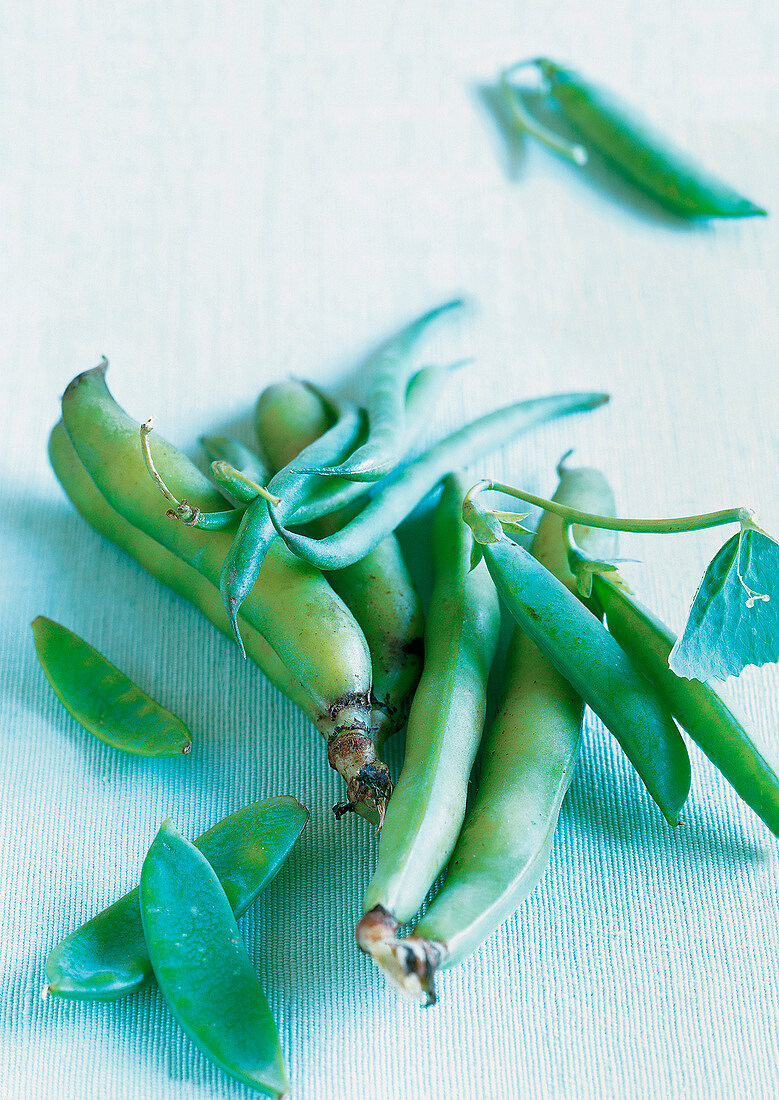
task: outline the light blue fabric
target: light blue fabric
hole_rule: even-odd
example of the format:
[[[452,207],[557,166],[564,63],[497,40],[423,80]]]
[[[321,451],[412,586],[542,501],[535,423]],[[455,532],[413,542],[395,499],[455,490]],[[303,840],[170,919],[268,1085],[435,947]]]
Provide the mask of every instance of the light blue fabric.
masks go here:
[[[254,797],[291,792],[312,808],[312,822],[289,863],[241,927],[278,1020],[295,1096],[307,1100],[509,1100],[544,1097],[773,1097],[779,1092],[778,843],[694,749],[692,794],[677,832],[665,826],[611,739],[590,719],[580,767],[563,810],[550,870],[531,899],[474,957],[439,980],[440,1005],[426,1012],[400,1003],[356,949],[352,933],[377,846],[369,825],[330,814],[342,791],[314,731],[210,625],[86,527],[66,503],[49,469],[44,448],[67,380],[108,354],[116,398],[195,456],[199,433],[235,425],[248,441],[251,404],[265,384],[291,372],[360,396],[359,359],[383,336],[425,308],[463,291],[478,304],[469,316],[442,324],[426,346],[428,362],[475,354],[476,366],[460,372],[429,430],[431,439],[502,402],[555,390],[609,389],[610,407],[540,429],[472,470],[549,492],[563,451],[608,471],[624,514],[673,514],[737,504],[753,505],[768,529],[779,533],[775,285],[776,218],[690,228],[653,215],[618,186],[610,196],[536,145],[507,149],[478,91],[504,64],[541,51],[579,65],[632,98],[653,119],[757,202],[777,206],[776,11],[752,0],[633,5],[451,0],[447,3],[146,3],[61,3],[12,5],[4,15],[2,356],[0,726],[3,815],[0,827],[0,1096],[21,1100],[165,1100],[249,1096],[190,1046],[154,988],[109,1007],[40,1000],[45,955],[56,941],[132,885],[157,826],[169,814],[190,837]],[[190,724],[196,743],[191,757],[167,763],[126,758],[92,740],[65,715],[36,663],[29,622],[41,612],[74,629]],[[622,554],[645,561],[628,569],[639,596],[677,629],[721,532],[668,539],[622,539]],[[775,667],[748,671],[730,690],[774,761],[779,759],[779,677]],[[418,575],[425,574],[423,525],[405,533]]]

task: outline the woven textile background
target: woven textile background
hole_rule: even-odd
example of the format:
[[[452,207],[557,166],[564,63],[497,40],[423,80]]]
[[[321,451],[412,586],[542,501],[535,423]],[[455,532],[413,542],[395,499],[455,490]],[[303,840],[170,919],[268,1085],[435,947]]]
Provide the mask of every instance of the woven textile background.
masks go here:
[[[313,729],[205,620],[86,527],[66,502],[46,462],[45,443],[67,380],[108,354],[116,398],[196,457],[202,432],[229,425],[249,442],[251,405],[264,384],[291,373],[361,396],[360,360],[383,335],[455,292],[473,300],[468,314],[439,326],[424,348],[427,361],[473,355],[429,425],[430,441],[496,404],[555,390],[608,389],[609,407],[547,426],[473,468],[545,493],[554,489],[554,464],[566,449],[609,473],[623,514],[671,515],[742,503],[754,506],[768,529],[779,533],[776,337],[778,9],[752,0],[577,1],[235,2],[34,2],[3,6],[1,379],[0,630],[0,1096],[9,1100],[222,1100],[250,1095],[192,1049],[154,988],[107,1006],[40,1000],[46,954],[57,940],[137,882],[144,852],[167,815],[190,837],[255,797],[292,792],[311,808],[311,823],[285,868],[241,926],[278,1021],[296,1100],[514,1100],[544,1097],[775,1097],[779,1092],[778,843],[692,745],[693,790],[679,830],[667,828],[609,735],[589,715],[581,763],[562,813],[549,871],[532,897],[470,960],[440,978],[440,1005],[426,1012],[399,1002],[353,945],[353,930],[377,845],[364,821],[335,821],[329,808],[341,791]],[[775,213],[767,220],[688,227],[660,215],[615,182],[605,188],[532,143],[506,143],[488,109],[483,88],[505,63],[542,53],[575,63],[621,91],[706,163]],[[57,703],[35,659],[29,622],[41,612],[73,628],[191,724],[196,748],[187,760],[158,762],[125,757],[89,738]],[[677,629],[720,532],[667,539],[622,539],[627,571],[642,599]],[[779,677],[775,667],[749,671],[728,686],[772,760],[779,760]],[[423,513],[402,531],[415,573],[426,591],[428,527]]]

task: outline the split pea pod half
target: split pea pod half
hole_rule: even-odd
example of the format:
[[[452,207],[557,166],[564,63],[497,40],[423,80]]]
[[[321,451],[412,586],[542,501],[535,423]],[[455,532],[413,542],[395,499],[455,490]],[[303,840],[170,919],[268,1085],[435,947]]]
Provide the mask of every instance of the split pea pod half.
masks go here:
[[[404,468],[389,477],[382,489],[355,518],[337,532],[319,540],[287,530],[278,519],[276,508],[270,503],[269,511],[278,531],[294,554],[324,570],[340,569],[367,555],[412,512],[425,496],[452,470],[458,469],[499,448],[536,425],[557,417],[598,407],[608,401],[608,395],[601,393],[571,393],[526,400],[495,411],[472,422],[433,446]]]
[[[452,853],[465,812],[468,781],[482,733],[486,707],[487,682],[498,639],[500,616],[497,593],[483,561],[471,570],[472,534],[462,519],[462,506],[467,486],[460,475],[448,477],[434,520],[433,537],[434,586],[425,629],[425,662],[422,677],[411,706],[402,771],[389,805],[380,842],[377,866],[364,898],[364,916],[357,927],[357,943],[381,962],[387,931],[412,918]]]
[[[499,708],[481,746],[481,773],[476,793],[448,866],[444,884],[413,933],[405,939],[397,939],[387,914],[377,913],[368,947],[392,984],[404,996],[430,1005],[435,1001],[434,976],[437,969],[453,966],[472,952],[527,898],[546,868],[560,808],[570,783],[579,751],[583,712],[582,699],[523,631],[516,626],[510,642]],[[553,499],[570,505],[596,508],[600,514],[614,514],[614,501],[610,488],[598,470],[560,468],[560,484]],[[559,516],[544,512],[532,544],[531,554],[572,591],[576,582],[568,567]],[[577,542],[595,556],[613,557],[615,537],[593,528],[576,529]],[[406,873],[415,873],[411,863]]]
[[[520,546],[504,536],[496,535],[497,541],[482,546],[484,556],[500,596],[513,618],[612,732],[669,824],[675,825],[690,788],[690,765],[686,747],[667,707],[655,689],[597,618],[555,577]],[[477,507],[473,489],[468,499],[472,510]]]
[[[51,951],[46,962],[49,993],[68,999],[109,1001],[136,992],[153,974],[143,932],[137,887],[69,935]],[[246,912],[279,870],[308,821],[308,811],[292,797],[281,796],[252,803],[220,821],[194,842],[213,868],[221,883],[236,918]]]
[[[370,734],[371,661],[367,643],[353,616],[320,573],[291,556],[279,540],[274,540],[253,590],[241,606],[245,620],[267,640],[285,666],[310,695],[318,711],[317,725],[328,741],[328,760],[346,781],[349,802],[365,803],[374,820],[390,789],[387,768],[377,760]],[[149,475],[139,444],[140,426],[115,403],[104,381],[105,365],[76,376],[62,397],[63,421],[80,461],[105,499],[123,517],[195,569],[217,589],[231,540],[228,531],[204,531],[167,518],[163,498]],[[198,469],[169,443],[157,439],[155,459],[162,478],[178,498],[206,511],[224,502]]]
[[[325,574],[331,585],[353,613],[367,640],[372,660],[372,729],[379,752],[385,738],[405,724],[411,698],[421,673],[423,618],[421,604],[394,534],[390,534],[366,557],[341,570]],[[295,380],[270,387],[258,401],[256,424],[263,450],[272,468],[294,461],[296,447],[304,448],[317,433],[327,430],[329,414],[326,404],[314,393]],[[313,526],[313,534],[326,534],[336,530],[354,515],[353,508],[320,518]]]
[[[151,575],[192,604],[226,636],[232,639],[232,631],[218,590],[195,569],[131,524],[108,504],[80,462],[62,422],[51,431],[49,442],[49,458],[55,474],[67,496],[89,525],[129,555]],[[315,724],[322,719],[321,712],[297,678],[293,676],[264,637],[243,620],[242,629],[248,655],[275,687],[290,698]]]
[[[38,616],[32,624],[36,651],[43,670],[56,695],[77,722],[105,744],[127,753],[148,757],[172,757],[190,753],[192,746],[191,734],[181,719],[153,699],[90,645],[63,626],[43,616]]]
[[[407,450],[406,413],[407,388],[413,371],[412,352],[429,325],[443,314],[461,306],[463,300],[457,299],[446,303],[420,316],[382,345],[369,359],[362,371],[368,379],[367,410],[369,430],[367,440],[345,461],[337,465],[315,466],[308,456],[301,457],[300,468],[326,475],[343,477],[358,481],[375,481],[388,474],[398,465]]]
[[[154,974],[171,1011],[185,1032],[208,1058],[235,1079],[271,1098],[286,1096],[289,1087],[275,1022],[251,961],[242,942],[228,897],[206,857],[175,831],[170,821],[164,822],[153,842],[142,867],[139,897],[144,936]]]
[[[507,106],[518,126],[579,165],[587,162],[587,147],[571,144],[546,129],[527,112],[510,78],[523,69],[534,68],[544,79],[546,92],[585,143],[598,152],[620,173],[636,186],[672,212],[685,217],[716,217],[735,218],[765,215],[765,211],[702,169],[652,128],[611,92],[591,82],[577,73],[546,58],[535,58],[510,67],[501,77],[501,87]]]
[[[779,837],[779,776],[755,744],[743,721],[708,683],[680,678],[668,667],[668,658],[677,638],[668,628],[621,586],[613,574],[596,574],[593,578],[593,595],[606,614],[609,631],[642,671],[654,684],[676,719],[746,802],[774,833]]]

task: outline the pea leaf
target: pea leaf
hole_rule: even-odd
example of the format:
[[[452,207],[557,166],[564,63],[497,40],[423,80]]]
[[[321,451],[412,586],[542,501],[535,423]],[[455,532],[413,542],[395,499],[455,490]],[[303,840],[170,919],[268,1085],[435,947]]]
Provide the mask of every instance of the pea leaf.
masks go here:
[[[729,676],[737,676],[748,664],[759,666],[779,660],[779,543],[762,531],[749,527],[728,540],[711,561],[700,584],[682,634],[669,655],[669,666],[677,674],[688,679],[725,679]]]

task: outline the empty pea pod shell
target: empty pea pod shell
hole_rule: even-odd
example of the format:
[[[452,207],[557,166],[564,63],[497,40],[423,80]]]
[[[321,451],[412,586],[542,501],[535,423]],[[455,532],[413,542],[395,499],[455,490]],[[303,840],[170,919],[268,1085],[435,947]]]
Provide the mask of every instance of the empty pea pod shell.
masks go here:
[[[32,624],[36,650],[41,665],[56,695],[75,720],[104,743],[127,753],[148,757],[172,757],[190,753],[192,745],[191,734],[180,718],[159,704],[85,641],[61,625],[43,616],[38,616]]]
[[[233,912],[217,875],[203,854],[176,832],[168,820],[161,827],[145,859],[141,875],[140,904],[145,940],[157,981],[170,1008],[183,1029],[206,1056],[235,1079],[270,1097],[284,1096],[289,1089],[275,1021],[240,936]]]
[[[137,991],[151,977],[152,968],[143,933],[137,887],[69,935],[51,951],[46,962],[49,993],[68,999],[110,1001]],[[292,797],[283,796],[252,803],[217,823],[194,842],[213,868],[221,883],[237,918],[249,908],[280,869],[308,821],[308,810]]]

